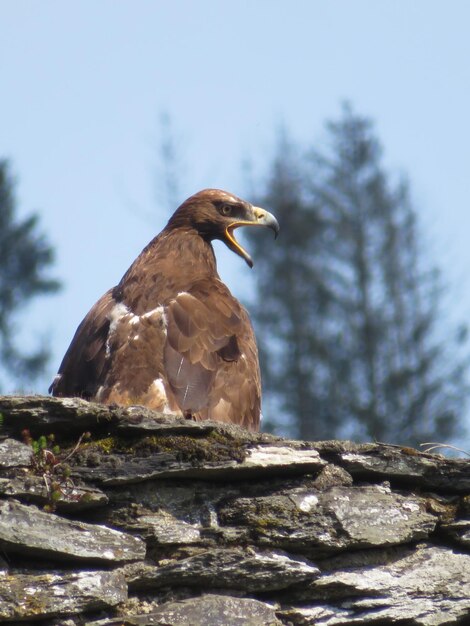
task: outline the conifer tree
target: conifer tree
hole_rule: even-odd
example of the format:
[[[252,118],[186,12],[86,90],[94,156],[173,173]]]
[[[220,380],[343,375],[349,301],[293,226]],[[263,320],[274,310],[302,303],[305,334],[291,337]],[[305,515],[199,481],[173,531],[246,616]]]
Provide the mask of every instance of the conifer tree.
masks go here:
[[[251,237],[250,245],[258,247],[257,300],[252,307],[265,365],[265,393],[289,419],[295,436],[308,439],[341,436],[415,444],[432,439],[446,440],[455,434],[462,419],[467,391],[466,378],[467,364],[461,350],[467,331],[450,332],[442,315],[439,273],[422,254],[419,229],[407,182],[395,182],[382,166],[381,149],[371,122],[356,115],[346,105],[341,119],[327,126],[328,145],[323,150],[310,150],[307,156],[283,137],[271,165],[271,175],[259,200],[278,215],[281,226],[280,245],[270,249],[260,238]]]
[[[17,215],[17,205],[14,193],[14,183],[6,160],[1,160],[0,165],[0,346],[0,371],[8,374],[8,380],[28,385],[42,373],[49,357],[49,349],[44,345],[23,349],[18,345],[17,334],[17,317],[24,307],[35,297],[56,292],[59,288],[58,281],[48,276],[48,271],[53,263],[54,253],[44,234],[40,231],[38,214],[32,214],[24,219],[19,219]]]

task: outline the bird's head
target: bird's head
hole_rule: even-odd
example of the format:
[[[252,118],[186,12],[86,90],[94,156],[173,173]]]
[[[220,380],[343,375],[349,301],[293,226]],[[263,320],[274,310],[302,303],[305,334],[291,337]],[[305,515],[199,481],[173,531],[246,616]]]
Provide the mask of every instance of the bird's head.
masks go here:
[[[245,260],[249,267],[253,267],[253,262],[249,254],[240,244],[235,237],[234,232],[236,228],[243,226],[264,226],[272,229],[277,237],[279,230],[279,225],[275,217],[267,211],[259,207],[254,206],[230,193],[216,189],[205,189],[188,198],[175,212],[168,224],[169,227],[188,227],[194,229],[207,241],[217,239],[222,241],[233,251]]]

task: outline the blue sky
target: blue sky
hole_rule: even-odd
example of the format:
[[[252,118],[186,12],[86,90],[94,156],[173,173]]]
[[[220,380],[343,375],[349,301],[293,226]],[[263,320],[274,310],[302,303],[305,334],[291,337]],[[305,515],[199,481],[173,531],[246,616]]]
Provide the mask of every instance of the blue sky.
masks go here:
[[[4,0],[0,6],[0,156],[11,159],[18,182],[17,192],[21,215],[39,211],[43,228],[58,251],[55,274],[65,282],[62,294],[31,306],[23,317],[23,341],[29,343],[37,334],[48,337],[53,353],[50,371],[32,391],[44,392],[80,320],[99,296],[117,282],[135,256],[166,222],[168,207],[156,190],[161,111],[169,111],[182,154],[181,200],[203,187],[221,187],[243,196],[246,189],[240,163],[251,157],[259,177],[266,171],[278,126],[284,123],[299,141],[321,146],[323,121],[339,114],[341,101],[349,98],[357,112],[372,117],[385,150],[386,165],[394,172],[407,172],[424,230],[428,254],[441,266],[449,286],[448,315],[455,320],[470,321],[470,234],[470,37],[470,3],[466,1],[398,0],[257,0],[246,1],[184,0],[161,1],[99,0],[62,1]],[[218,247],[219,268],[236,295],[246,294],[251,276],[243,261]]]

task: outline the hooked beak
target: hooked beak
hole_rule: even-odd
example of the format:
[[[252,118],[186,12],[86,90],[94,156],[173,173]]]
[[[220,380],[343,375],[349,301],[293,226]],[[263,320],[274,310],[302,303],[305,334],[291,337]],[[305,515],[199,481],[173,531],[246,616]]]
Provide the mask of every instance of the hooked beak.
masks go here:
[[[239,244],[234,235],[233,231],[237,228],[243,226],[262,226],[267,227],[273,230],[276,239],[280,231],[278,220],[269,212],[259,207],[252,207],[253,220],[240,220],[233,222],[226,227],[225,231],[226,243],[230,249],[236,253],[244,259],[251,269],[253,266],[253,260],[247,251]]]

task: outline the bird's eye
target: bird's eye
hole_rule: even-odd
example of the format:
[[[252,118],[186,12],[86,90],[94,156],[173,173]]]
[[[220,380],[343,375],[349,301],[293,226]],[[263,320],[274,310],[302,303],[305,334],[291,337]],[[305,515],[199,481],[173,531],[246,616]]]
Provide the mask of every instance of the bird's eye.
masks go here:
[[[222,204],[219,209],[220,213],[225,216],[229,216],[232,212],[232,206],[228,204]]]

